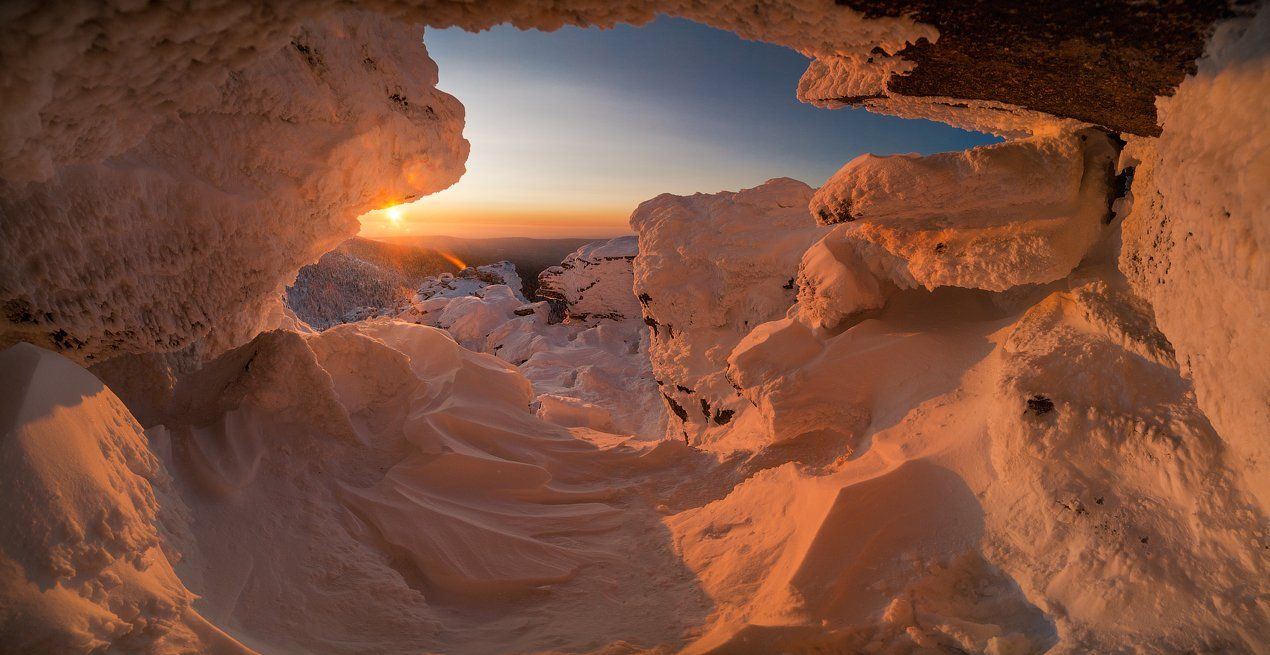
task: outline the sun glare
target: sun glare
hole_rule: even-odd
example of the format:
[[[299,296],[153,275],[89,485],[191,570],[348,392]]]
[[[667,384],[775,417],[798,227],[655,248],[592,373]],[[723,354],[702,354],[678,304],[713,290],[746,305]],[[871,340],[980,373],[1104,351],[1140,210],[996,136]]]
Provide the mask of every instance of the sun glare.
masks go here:
[[[400,225],[402,217],[402,210],[398,207],[390,207],[385,212],[386,217],[393,226],[397,226]]]
[[[463,260],[452,254],[442,250],[435,251],[442,257],[454,265],[460,270],[467,268],[468,266]]]

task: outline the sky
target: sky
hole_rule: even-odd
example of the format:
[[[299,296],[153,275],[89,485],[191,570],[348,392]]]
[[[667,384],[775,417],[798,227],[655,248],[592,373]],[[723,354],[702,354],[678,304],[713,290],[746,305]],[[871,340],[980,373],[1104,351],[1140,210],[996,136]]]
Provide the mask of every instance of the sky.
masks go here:
[[[994,141],[994,137],[955,129],[938,123],[881,116],[856,109],[825,110],[798,102],[794,93],[808,60],[801,54],[779,46],[751,41],[689,21],[663,17],[643,27],[620,26],[610,30],[567,27],[554,32],[521,31],[505,25],[479,34],[454,29],[426,31],[423,42],[439,67],[440,89],[457,97],[466,107],[465,137],[472,143],[465,176],[451,188],[390,212],[373,212],[363,217],[363,236],[439,234],[457,236],[605,237],[628,233],[627,217],[640,202],[663,193],[709,193],[753,187],[775,177],[791,177],[818,187],[836,170],[858,155],[959,150]]]

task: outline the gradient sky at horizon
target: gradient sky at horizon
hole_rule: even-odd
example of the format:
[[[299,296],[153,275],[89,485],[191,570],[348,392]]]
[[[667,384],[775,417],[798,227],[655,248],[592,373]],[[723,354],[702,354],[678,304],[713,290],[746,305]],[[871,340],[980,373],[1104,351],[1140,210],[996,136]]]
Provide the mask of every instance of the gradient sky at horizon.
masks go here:
[[[551,34],[502,26],[477,34],[454,29],[426,31],[424,42],[440,70],[439,87],[465,104],[471,152],[464,177],[449,189],[402,207],[395,225],[380,211],[363,216],[362,236],[437,234],[460,236],[606,237],[629,232],[627,216],[642,201],[665,192],[681,194],[750,188],[774,177],[793,177],[816,187],[841,166],[865,151],[880,154],[960,150],[996,140],[992,137],[927,121],[898,119],[852,109],[824,110],[797,102],[794,91],[808,60],[799,53],[774,45],[743,40],[735,35],[681,19],[661,18],[644,27],[620,26],[611,30],[566,27]]]

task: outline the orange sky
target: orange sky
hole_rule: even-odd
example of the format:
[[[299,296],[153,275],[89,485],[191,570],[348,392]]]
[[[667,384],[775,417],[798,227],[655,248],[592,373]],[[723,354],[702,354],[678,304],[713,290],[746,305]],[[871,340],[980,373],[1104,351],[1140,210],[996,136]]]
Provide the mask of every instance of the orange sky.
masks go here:
[[[438,88],[455,96],[466,107],[464,135],[472,145],[464,176],[452,187],[402,207],[394,222],[382,210],[362,216],[362,236],[412,235],[581,237],[598,239],[630,233],[627,218],[640,203],[663,193],[683,195],[754,187],[773,177],[788,176],[816,186],[856,154],[960,150],[994,140],[943,125],[875,115],[855,110],[828,111],[797,102],[794,90],[808,63],[802,54],[776,46],[754,42],[687,21],[660,19],[648,27],[605,30],[568,28],[549,33],[523,31],[507,26],[476,34],[455,30],[427,30],[424,41],[440,68]]]
[[[426,198],[418,203],[398,206],[395,221],[387,210],[374,211],[361,216],[361,236],[369,238],[410,235],[442,235],[464,237],[524,236],[549,238],[560,237],[604,238],[630,233],[627,220],[630,209],[614,207],[578,208],[551,208],[539,206],[516,208],[461,203],[458,207],[447,203],[429,204]]]

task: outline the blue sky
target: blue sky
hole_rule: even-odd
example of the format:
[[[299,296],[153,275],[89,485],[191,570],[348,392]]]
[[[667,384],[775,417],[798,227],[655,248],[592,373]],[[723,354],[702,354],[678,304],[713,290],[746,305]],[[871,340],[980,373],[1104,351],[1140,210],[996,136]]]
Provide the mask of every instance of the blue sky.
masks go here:
[[[958,150],[993,141],[991,137],[930,122],[891,118],[853,109],[823,110],[796,101],[795,88],[808,60],[798,53],[679,19],[661,18],[644,27],[621,26],[612,30],[565,28],[549,34],[504,26],[480,33],[428,29],[423,40],[440,69],[440,88],[458,98],[467,108],[466,136],[473,144],[466,175],[452,188],[403,208],[397,233],[430,234],[600,237],[628,232],[625,219],[639,202],[665,192],[684,194],[745,188],[785,175],[816,186],[856,155]]]

